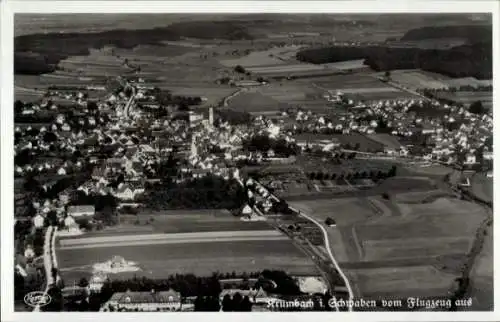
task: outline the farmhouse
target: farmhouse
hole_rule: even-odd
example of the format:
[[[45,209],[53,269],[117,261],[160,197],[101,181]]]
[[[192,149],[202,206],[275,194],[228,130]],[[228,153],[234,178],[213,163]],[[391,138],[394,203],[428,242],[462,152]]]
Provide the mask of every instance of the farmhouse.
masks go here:
[[[179,311],[181,308],[181,294],[172,290],[166,291],[156,292],[153,290],[150,292],[130,292],[132,291],[114,293],[108,302],[103,305],[100,311],[143,311],[147,312],[160,311]]]
[[[67,210],[67,214],[72,217],[74,218],[89,217],[93,217],[95,214],[95,207],[92,205],[77,205],[75,206],[69,206]]]

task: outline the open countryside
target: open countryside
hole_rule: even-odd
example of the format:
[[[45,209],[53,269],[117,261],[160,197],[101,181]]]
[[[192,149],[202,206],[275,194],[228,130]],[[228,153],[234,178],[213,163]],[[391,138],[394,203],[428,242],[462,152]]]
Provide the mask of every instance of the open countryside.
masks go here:
[[[453,14],[425,15],[281,14],[187,15],[152,14],[146,21],[143,15],[107,16],[78,14],[72,17],[47,14],[46,21],[29,15],[16,15],[14,103],[15,249],[15,304],[18,311],[92,311],[96,312],[189,311],[321,311],[344,312],[390,310],[380,305],[380,300],[415,298],[456,302],[472,299],[469,307],[389,309],[435,311],[492,310],[492,288],[493,110],[491,15]],[[23,303],[24,294],[37,290],[52,297],[50,305],[31,307]],[[338,300],[355,302],[361,299],[377,301],[376,308],[325,305]],[[312,303],[306,307],[269,308],[269,301],[296,300]],[[36,31],[25,22],[40,26]]]

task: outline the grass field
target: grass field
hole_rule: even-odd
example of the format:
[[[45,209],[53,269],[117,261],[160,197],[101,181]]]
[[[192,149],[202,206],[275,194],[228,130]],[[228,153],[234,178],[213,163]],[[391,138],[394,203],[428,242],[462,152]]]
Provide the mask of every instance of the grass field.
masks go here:
[[[416,69],[417,70],[399,70],[391,71],[391,80],[403,86],[414,90],[422,88],[440,89],[447,88],[448,86],[449,77],[439,74],[420,70]]]
[[[252,113],[266,112],[273,111],[279,111],[280,109],[284,109],[288,107],[288,105],[284,103],[281,103],[273,99],[258,92],[250,92],[244,93],[238,95],[229,101],[229,107],[236,110],[240,111],[244,111]]]
[[[108,260],[117,255],[123,257],[127,260],[137,262],[142,271],[132,273],[123,273],[109,278],[122,278],[133,275],[161,278],[175,273],[192,273],[203,276],[208,275],[216,271],[223,272],[244,272],[257,271],[265,269],[279,269],[284,270],[294,275],[316,275],[317,271],[313,263],[295,248],[289,240],[272,240],[274,241],[214,242],[201,244],[197,243],[153,245],[127,246],[121,246],[101,248],[62,250],[57,250],[59,264],[64,278],[67,283],[78,279],[91,273],[91,264]]]
[[[141,220],[141,225],[124,224],[101,231],[74,237],[60,238],[57,247],[58,261],[65,280],[71,282],[91,273],[93,264],[111,259],[116,254],[130,261],[137,262],[142,270],[134,274],[156,278],[178,273],[192,273],[200,275],[210,275],[213,271],[226,272],[247,272],[268,269],[281,269],[297,275],[317,275],[316,269],[313,263],[295,247],[287,237],[272,228],[265,222],[244,222],[222,210],[218,211],[208,210],[186,211],[179,210],[161,213],[144,211],[138,216],[122,216],[121,222],[132,222],[134,218]],[[135,273],[125,273],[110,277],[119,278],[131,276]],[[150,218],[154,218],[153,222],[146,224]]]

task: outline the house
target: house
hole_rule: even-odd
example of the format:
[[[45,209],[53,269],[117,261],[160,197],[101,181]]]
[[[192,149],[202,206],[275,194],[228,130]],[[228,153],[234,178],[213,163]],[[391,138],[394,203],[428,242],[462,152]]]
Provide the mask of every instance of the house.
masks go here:
[[[250,216],[253,212],[252,208],[247,204],[242,208],[241,213],[242,215],[246,216]]]
[[[141,311],[145,312],[166,311],[179,311],[181,308],[181,297],[180,293],[172,290],[157,292],[153,290],[150,292],[132,292],[130,291],[114,293],[109,300],[105,303],[101,309],[101,311]]]
[[[271,297],[261,288],[257,289],[244,290],[240,289],[223,289],[220,294],[220,299],[221,303],[222,301],[226,295],[232,298],[236,293],[238,293],[243,297],[248,296],[249,300],[254,304],[268,304],[270,300],[275,299]]]
[[[37,214],[33,219],[33,224],[36,229],[42,228],[44,225],[44,218],[41,214]]]
[[[476,161],[476,156],[472,153],[468,153],[467,152],[466,157],[464,164],[474,164],[478,161]]]
[[[303,134],[300,134],[295,137],[296,142],[299,147],[304,148],[308,146],[311,147],[318,147],[322,148],[327,147],[330,149],[340,147],[340,143],[339,140],[331,135],[319,134],[312,134],[307,133]]]
[[[74,206],[69,206],[67,210],[67,214],[72,217],[78,219],[78,218],[87,217],[93,217],[95,214],[95,207],[92,205],[78,205]]]
[[[484,150],[483,155],[484,160],[493,160],[493,152],[491,151],[485,151]]]
[[[133,182],[129,182],[125,183],[120,183],[120,184],[117,188],[114,194],[117,198],[123,201],[128,201],[136,199],[139,195],[143,194],[145,190],[140,184]]]
[[[26,249],[25,250],[24,255],[26,259],[32,259],[36,256],[35,255],[33,248],[32,249],[31,245],[28,245]]]

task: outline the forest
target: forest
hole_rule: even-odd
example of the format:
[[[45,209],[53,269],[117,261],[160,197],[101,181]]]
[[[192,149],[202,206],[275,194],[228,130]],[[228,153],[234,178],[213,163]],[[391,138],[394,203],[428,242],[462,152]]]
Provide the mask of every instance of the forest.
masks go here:
[[[91,48],[102,48],[106,46],[112,46],[120,48],[132,48],[139,45],[152,44],[157,45],[166,40],[175,41],[184,37],[204,39],[240,40],[244,39],[251,40],[252,36],[241,24],[229,21],[189,21],[176,23],[160,28],[129,30],[121,29],[99,32],[75,33],[56,33],[21,35],[14,39],[14,68],[16,74],[40,74],[54,71],[60,61],[74,55],[88,55]]]

